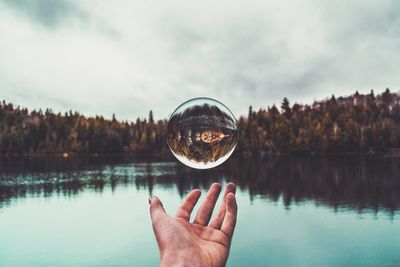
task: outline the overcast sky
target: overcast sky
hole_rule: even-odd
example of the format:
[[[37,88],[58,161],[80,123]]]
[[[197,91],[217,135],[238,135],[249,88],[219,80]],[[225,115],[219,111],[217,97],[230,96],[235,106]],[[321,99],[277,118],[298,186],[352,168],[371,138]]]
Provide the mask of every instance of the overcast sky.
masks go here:
[[[98,0],[0,0],[0,98],[31,109],[51,107],[54,111],[76,110],[87,115],[100,114],[110,118],[113,112],[120,119],[135,120],[137,116],[145,117],[152,108],[156,119],[168,117],[178,104],[193,97],[206,96],[215,98],[223,102],[237,115],[246,114],[250,104],[256,109],[279,103],[285,95],[293,102],[307,103],[333,95],[349,95],[355,91],[368,92],[372,87],[379,93],[389,86],[394,92],[400,89],[400,1],[364,1],[250,1],[246,0],[224,1],[207,0],[195,1],[170,0],[166,1]]]

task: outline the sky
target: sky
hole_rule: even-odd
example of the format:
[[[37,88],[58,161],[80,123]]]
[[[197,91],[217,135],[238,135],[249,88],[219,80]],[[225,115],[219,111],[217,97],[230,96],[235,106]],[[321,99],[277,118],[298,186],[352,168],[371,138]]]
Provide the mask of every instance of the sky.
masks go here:
[[[244,0],[226,1],[205,0],[197,1],[167,0],[163,1],[101,0],[0,0],[0,98],[29,109],[50,108],[55,112],[73,110],[89,116],[98,114],[110,118],[114,112],[118,119],[133,121],[138,117],[147,117],[151,109],[156,119],[167,118],[179,104],[194,97],[205,96],[219,100],[229,107],[236,116],[246,114],[250,105],[257,109],[280,103],[285,96],[291,101],[306,104],[332,96],[350,95],[355,92],[366,93],[373,89],[378,93],[387,88],[398,92],[400,85],[400,0],[354,1],[311,0],[307,1],[248,1]]]

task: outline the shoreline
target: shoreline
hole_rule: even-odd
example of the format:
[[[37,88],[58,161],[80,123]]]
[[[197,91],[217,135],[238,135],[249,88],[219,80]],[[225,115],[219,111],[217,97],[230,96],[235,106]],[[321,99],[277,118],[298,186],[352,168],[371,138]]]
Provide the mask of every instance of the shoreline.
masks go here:
[[[170,153],[165,154],[153,153],[116,152],[106,153],[90,153],[64,152],[62,153],[12,153],[0,154],[0,159],[7,158],[48,158],[46,157],[61,158],[90,157],[131,157],[134,159],[156,159],[163,161],[174,159],[173,155]],[[390,158],[400,158],[400,149],[394,149],[395,151],[366,152],[285,152],[271,153],[264,151],[258,153],[248,152],[249,151],[233,153],[232,158],[241,158],[245,159],[258,158],[270,158],[282,156],[305,156],[309,157],[318,156],[324,156],[345,157],[350,156]]]

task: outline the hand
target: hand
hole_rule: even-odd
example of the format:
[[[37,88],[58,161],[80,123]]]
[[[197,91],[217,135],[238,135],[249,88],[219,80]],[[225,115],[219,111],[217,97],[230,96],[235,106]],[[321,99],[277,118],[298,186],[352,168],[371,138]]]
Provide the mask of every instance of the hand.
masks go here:
[[[209,224],[212,213],[222,187],[220,183],[214,183],[210,188],[193,222],[189,222],[191,213],[199,198],[201,193],[200,189],[196,189],[190,192],[179,208],[175,217],[167,215],[160,200],[156,197],[150,198],[150,210],[153,228],[156,237],[160,252],[160,267],[185,266],[189,266],[220,267],[225,266],[228,256],[232,237],[236,223],[237,213],[237,206],[235,196],[235,186],[232,182],[227,184],[221,207],[215,219]]]

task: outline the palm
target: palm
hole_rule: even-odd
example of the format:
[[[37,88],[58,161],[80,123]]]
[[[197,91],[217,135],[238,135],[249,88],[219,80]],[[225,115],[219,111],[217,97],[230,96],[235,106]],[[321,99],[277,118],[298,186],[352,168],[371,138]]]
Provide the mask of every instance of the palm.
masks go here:
[[[208,225],[210,218],[221,188],[220,184],[214,184],[210,189],[193,223],[189,222],[190,215],[200,195],[200,190],[193,190],[187,197],[179,209],[175,218],[168,216],[163,209],[160,201],[155,197],[151,202],[151,209],[153,226],[160,250],[161,256],[166,255],[179,255],[192,260],[191,266],[196,266],[197,262],[199,266],[224,266],[227,259],[232,236],[236,220],[236,214],[237,210],[234,196],[235,186],[231,183],[227,185],[225,195],[220,209],[214,220]]]

